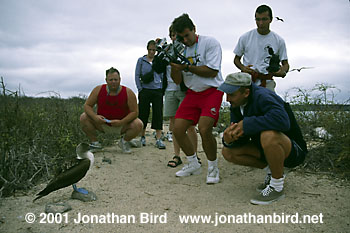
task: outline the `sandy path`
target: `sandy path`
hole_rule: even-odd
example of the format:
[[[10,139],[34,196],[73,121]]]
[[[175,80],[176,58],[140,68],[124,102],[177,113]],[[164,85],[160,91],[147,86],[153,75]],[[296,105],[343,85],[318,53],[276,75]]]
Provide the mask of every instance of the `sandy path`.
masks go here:
[[[175,173],[179,168],[170,168],[165,165],[172,156],[172,145],[166,141],[167,150],[159,150],[154,147],[154,140],[148,130],[147,146],[142,148],[133,148],[133,153],[129,155],[122,154],[117,146],[108,147],[101,152],[95,153],[95,166],[86,177],[79,183],[79,187],[84,187],[96,193],[98,200],[93,202],[86,203],[70,199],[72,188],[66,188],[53,193],[32,204],[33,196],[47,184],[42,184],[24,196],[19,196],[2,199],[0,203],[0,232],[56,232],[60,229],[64,232],[237,232],[350,232],[350,193],[349,184],[338,180],[331,179],[324,175],[304,173],[297,171],[288,172],[285,186],[286,198],[280,201],[267,206],[256,206],[249,203],[250,198],[255,192],[256,187],[262,180],[265,174],[260,170],[237,166],[226,162],[220,153],[222,145],[218,142],[219,165],[221,181],[215,185],[207,185],[205,181],[206,177],[207,161],[200,145],[199,155],[204,163],[201,175],[184,178],[175,178]],[[39,223],[40,214],[44,212],[45,204],[60,201],[69,203],[73,209],[66,214],[62,223]],[[313,220],[319,222],[307,224],[283,223],[278,224],[268,223],[243,223],[256,218],[258,222],[263,216],[275,214],[276,221],[280,216],[292,215],[299,214],[299,220],[304,215],[315,215]],[[120,223],[83,223],[74,223],[79,215],[101,215],[108,218],[108,213],[118,215]],[[180,215],[204,215],[211,216],[210,223],[181,223],[179,219]],[[34,213],[38,220],[31,225],[25,221],[25,215],[30,212]],[[141,216],[151,215],[156,223],[142,223]],[[215,226],[215,216],[222,221],[231,221],[234,214],[238,223],[219,223]],[[101,162],[104,157],[110,158],[112,163]],[[121,223],[128,215],[130,223]],[[167,223],[159,223],[165,219]],[[163,216],[156,219],[156,215]]]

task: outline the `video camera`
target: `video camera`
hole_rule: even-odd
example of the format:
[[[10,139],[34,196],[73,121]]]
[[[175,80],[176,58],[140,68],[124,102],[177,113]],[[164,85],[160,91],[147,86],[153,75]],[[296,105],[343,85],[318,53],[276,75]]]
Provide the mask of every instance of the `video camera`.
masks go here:
[[[182,43],[176,40],[172,43],[168,44],[165,38],[158,40],[156,46],[157,53],[157,57],[161,60],[162,60],[167,64],[171,63],[169,62],[180,64],[190,64],[189,60],[185,57],[182,55],[184,51],[185,47]]]

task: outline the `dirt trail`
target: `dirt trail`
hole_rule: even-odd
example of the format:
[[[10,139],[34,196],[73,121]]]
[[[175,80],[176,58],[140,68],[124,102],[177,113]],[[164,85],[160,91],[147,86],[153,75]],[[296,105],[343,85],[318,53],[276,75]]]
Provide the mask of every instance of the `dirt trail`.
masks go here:
[[[68,187],[50,194],[34,203],[32,201],[36,193],[47,185],[42,184],[24,196],[19,196],[2,199],[0,203],[0,232],[56,232],[60,229],[64,232],[218,232],[350,232],[350,193],[349,184],[338,180],[331,179],[325,175],[304,173],[296,170],[288,172],[285,185],[286,198],[282,200],[267,206],[256,206],[249,203],[250,198],[256,192],[255,188],[263,179],[264,175],[263,171],[231,164],[224,160],[220,152],[222,145],[217,137],[220,174],[221,180],[219,184],[209,185],[205,184],[206,177],[207,161],[200,145],[199,155],[203,160],[202,174],[184,178],[175,178],[175,173],[179,168],[170,168],[166,166],[168,160],[172,157],[173,149],[170,143],[166,141],[167,150],[159,150],[154,147],[155,140],[148,129],[147,146],[142,148],[133,148],[133,153],[129,155],[122,154],[118,146],[107,147],[101,152],[95,153],[95,166],[78,185],[96,193],[98,200],[86,203],[70,199],[72,189]],[[39,215],[44,212],[45,204],[52,202],[68,202],[73,208],[64,215],[61,223],[39,223],[40,219],[49,221]],[[178,217],[184,215],[200,215],[210,217],[209,223],[181,223]],[[74,223],[80,215],[100,215],[99,223]],[[297,224],[289,222],[295,221],[297,213],[301,220],[303,215],[314,215],[313,220],[319,222]],[[263,217],[270,215],[278,221],[282,216],[285,222],[288,215],[294,215],[285,223],[261,223]],[[26,213],[34,213],[38,220],[31,224],[25,221]],[[114,223],[102,223],[103,220],[108,221],[108,214],[119,217],[119,224],[115,216]],[[102,161],[104,157],[111,159],[111,164]],[[216,218],[221,221],[216,226]],[[141,223],[149,220],[154,223]],[[255,217],[257,223],[252,223]]]

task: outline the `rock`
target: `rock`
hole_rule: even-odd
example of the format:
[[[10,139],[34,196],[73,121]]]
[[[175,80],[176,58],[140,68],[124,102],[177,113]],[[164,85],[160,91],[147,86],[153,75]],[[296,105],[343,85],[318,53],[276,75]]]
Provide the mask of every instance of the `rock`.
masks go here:
[[[316,127],[314,130],[314,132],[315,136],[321,139],[331,139],[332,137],[333,136],[329,133],[327,131],[324,127]]]
[[[111,164],[112,163],[111,159],[104,157],[102,160],[102,162],[105,162]]]
[[[52,213],[54,214],[59,213],[63,213],[71,210],[72,209],[70,205],[67,203],[60,202],[58,203],[49,203],[45,205],[45,212],[48,213]]]
[[[84,202],[88,202],[97,200],[97,198],[96,194],[90,191],[88,191],[88,194],[83,194],[74,190],[72,193],[71,197],[72,199],[76,199]]]

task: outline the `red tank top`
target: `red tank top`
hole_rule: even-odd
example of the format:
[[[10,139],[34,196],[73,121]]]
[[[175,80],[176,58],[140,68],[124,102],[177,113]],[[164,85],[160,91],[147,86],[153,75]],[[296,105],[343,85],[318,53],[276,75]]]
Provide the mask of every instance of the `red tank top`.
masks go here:
[[[101,115],[108,119],[112,120],[113,119],[122,119],[127,115],[131,112],[130,111],[127,102],[127,91],[125,86],[121,86],[122,88],[118,95],[114,96],[112,96],[108,95],[106,88],[106,84],[103,84],[98,95],[98,99],[97,112],[98,115]]]

